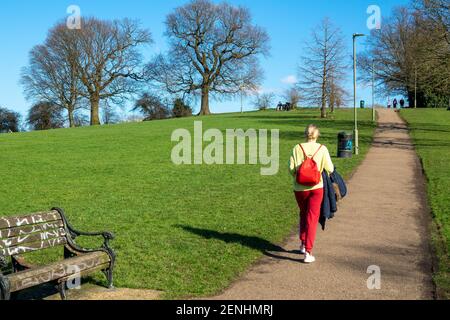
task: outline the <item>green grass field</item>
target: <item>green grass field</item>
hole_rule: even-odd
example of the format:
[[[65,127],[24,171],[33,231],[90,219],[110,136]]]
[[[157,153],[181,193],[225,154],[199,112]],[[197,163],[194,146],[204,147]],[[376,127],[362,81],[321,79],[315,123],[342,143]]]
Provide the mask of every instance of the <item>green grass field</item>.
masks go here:
[[[164,298],[203,296],[218,293],[268,250],[277,250],[276,244],[281,242],[290,233],[297,222],[297,210],[291,189],[291,179],[287,173],[287,162],[294,145],[303,140],[303,131],[306,124],[317,123],[322,129],[322,143],[327,145],[340,172],[347,175],[359,164],[369,147],[373,133],[370,110],[361,110],[361,156],[348,160],[336,159],[337,132],[352,129],[352,110],[338,110],[332,119],[320,120],[318,110],[309,109],[287,113],[279,113],[272,111],[178,119],[154,122],[0,135],[0,215],[11,215],[46,210],[56,206],[64,208],[70,220],[75,227],[84,231],[111,230],[117,235],[112,244],[118,255],[115,284],[119,287],[155,289],[165,291]],[[171,141],[172,130],[183,128],[193,131],[193,120],[202,120],[204,129],[217,128],[223,131],[229,128],[280,129],[280,171],[276,176],[260,176],[260,166],[245,165],[201,166],[174,166],[171,161],[171,151],[174,145]],[[60,251],[45,256],[32,256],[33,260],[56,259]],[[102,274],[91,279],[103,281]]]
[[[450,185],[450,112],[443,109],[418,109],[416,110],[403,110],[402,115],[409,124],[416,147],[418,153],[422,161],[427,179],[428,191],[428,198],[432,210],[435,223],[433,235],[433,242],[435,246],[439,260],[439,271],[435,276],[435,281],[441,291],[443,297],[450,298]]]

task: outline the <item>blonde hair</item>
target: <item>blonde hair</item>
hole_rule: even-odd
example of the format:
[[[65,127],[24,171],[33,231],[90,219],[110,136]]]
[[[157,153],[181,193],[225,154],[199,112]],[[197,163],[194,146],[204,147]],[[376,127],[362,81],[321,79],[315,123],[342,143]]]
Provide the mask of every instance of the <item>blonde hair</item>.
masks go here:
[[[311,124],[307,126],[305,130],[305,138],[309,141],[313,140],[317,140],[320,136],[320,132],[319,128],[315,125],[313,124]]]

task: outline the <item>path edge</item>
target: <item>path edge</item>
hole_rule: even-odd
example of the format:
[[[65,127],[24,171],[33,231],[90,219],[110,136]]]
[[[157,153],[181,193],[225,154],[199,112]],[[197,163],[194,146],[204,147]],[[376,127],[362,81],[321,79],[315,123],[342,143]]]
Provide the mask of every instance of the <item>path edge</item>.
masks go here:
[[[446,246],[446,242],[441,230],[441,226],[434,218],[435,214],[430,204],[428,185],[429,180],[424,166],[422,157],[419,154],[416,147],[416,141],[413,137],[410,123],[404,118],[401,112],[398,114],[407,127],[408,133],[412,142],[415,154],[420,167],[420,170],[425,184],[423,185],[424,193],[421,197],[424,199],[424,206],[427,216],[428,223],[427,230],[428,228],[427,242],[431,256],[432,277],[433,291],[433,296],[435,300],[450,300],[450,292],[447,288],[441,287],[436,279],[444,268],[444,266],[450,263]]]

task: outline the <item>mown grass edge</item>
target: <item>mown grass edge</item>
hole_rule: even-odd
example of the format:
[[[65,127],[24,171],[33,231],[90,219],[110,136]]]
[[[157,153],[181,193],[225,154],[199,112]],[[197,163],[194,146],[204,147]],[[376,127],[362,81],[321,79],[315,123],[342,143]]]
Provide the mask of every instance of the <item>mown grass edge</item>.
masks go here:
[[[399,113],[402,119],[408,127],[408,133],[412,140],[414,145],[414,151],[419,160],[421,171],[426,183],[424,187],[426,192],[426,206],[428,217],[430,221],[428,226],[429,232],[428,241],[432,256],[432,277],[434,288],[434,296],[436,300],[450,300],[450,271],[448,267],[450,264],[450,260],[448,256],[446,241],[445,237],[441,231],[443,226],[435,219],[436,215],[430,204],[430,196],[428,188],[429,179],[425,167],[423,163],[423,159],[420,155],[416,147],[417,141],[411,133],[411,125],[403,115],[402,113]]]

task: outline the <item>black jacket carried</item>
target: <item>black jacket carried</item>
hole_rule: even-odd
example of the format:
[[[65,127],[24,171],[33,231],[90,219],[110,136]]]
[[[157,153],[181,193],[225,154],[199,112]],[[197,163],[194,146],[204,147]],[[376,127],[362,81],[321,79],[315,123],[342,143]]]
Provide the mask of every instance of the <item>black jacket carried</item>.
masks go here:
[[[337,185],[338,186],[341,197],[344,198],[347,194],[347,187],[344,180],[339,173],[335,170],[330,176],[331,182]]]
[[[334,218],[335,214],[338,210],[337,205],[337,196],[333,184],[334,183],[337,185],[341,194],[342,198],[347,195],[347,188],[343,179],[335,170],[330,176],[329,176],[325,170],[322,174],[324,188],[323,186],[324,195],[322,204],[321,209],[321,215],[319,221],[321,225],[323,230],[325,230],[326,222],[328,220]]]

